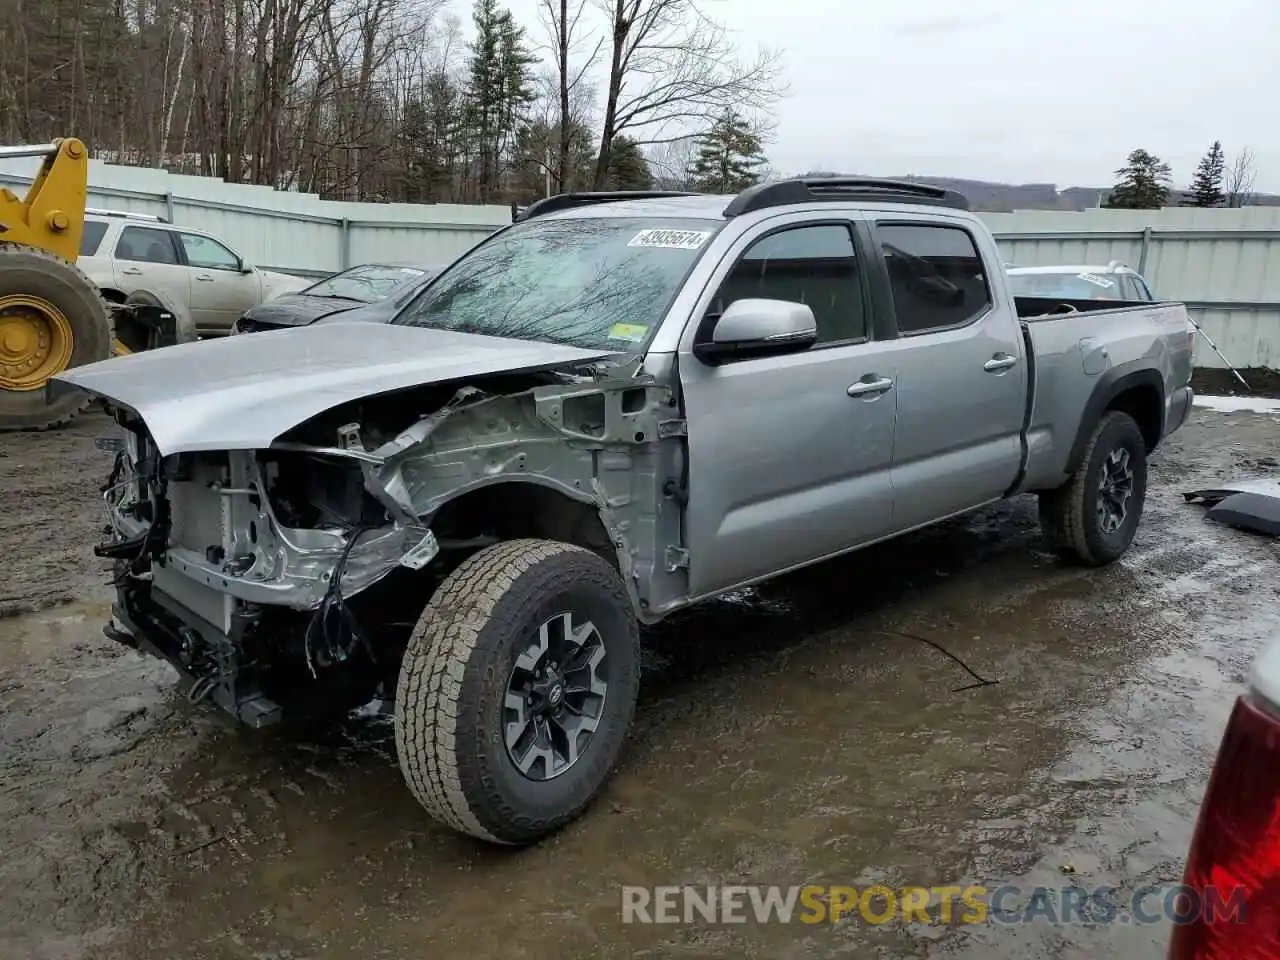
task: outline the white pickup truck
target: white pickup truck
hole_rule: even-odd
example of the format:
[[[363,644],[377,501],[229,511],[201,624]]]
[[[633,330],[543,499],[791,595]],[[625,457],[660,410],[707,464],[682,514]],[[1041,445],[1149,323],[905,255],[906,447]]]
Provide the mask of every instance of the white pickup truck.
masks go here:
[[[86,214],[78,266],[99,289],[107,302],[132,302],[164,307],[175,315],[178,343],[227,334],[246,310],[276,296],[301,290],[315,281],[260,269],[249,263],[226,242],[198,229],[174,226],[158,217],[132,213],[93,211]],[[140,349],[127,325],[116,333],[127,348]]]

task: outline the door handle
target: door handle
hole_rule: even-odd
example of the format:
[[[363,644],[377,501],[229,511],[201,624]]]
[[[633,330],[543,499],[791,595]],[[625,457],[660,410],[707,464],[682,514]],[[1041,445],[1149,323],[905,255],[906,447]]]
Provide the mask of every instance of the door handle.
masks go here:
[[[202,281],[213,281],[214,278],[210,275],[206,274],[197,274],[195,279]]]
[[[141,269],[135,268],[122,268],[121,272],[126,275],[141,275],[142,273]]]
[[[986,362],[983,367],[984,371],[989,372],[999,372],[1010,368],[1016,365],[1018,361],[1017,357],[1006,354],[998,354]]]
[[[894,381],[888,378],[877,378],[860,380],[850,385],[846,390],[848,397],[877,396],[883,394],[892,388]]]

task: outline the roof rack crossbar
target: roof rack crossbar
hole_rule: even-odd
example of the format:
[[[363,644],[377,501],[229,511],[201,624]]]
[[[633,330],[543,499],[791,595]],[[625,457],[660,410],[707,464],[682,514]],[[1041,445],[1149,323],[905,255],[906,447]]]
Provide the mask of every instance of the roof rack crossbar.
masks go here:
[[[85,214],[92,215],[164,223],[169,222],[164,216],[119,210],[85,207]]]
[[[635,200],[696,196],[701,194],[685,191],[610,191],[558,194],[536,201],[520,210],[512,222],[519,222],[569,208],[594,204]]]
[[[831,200],[876,201],[944,206],[964,210],[970,209],[967,199],[956,191],[915,182],[852,177],[816,177],[791,179],[757,185],[739,193],[724,210],[724,216],[732,217],[767,208]]]

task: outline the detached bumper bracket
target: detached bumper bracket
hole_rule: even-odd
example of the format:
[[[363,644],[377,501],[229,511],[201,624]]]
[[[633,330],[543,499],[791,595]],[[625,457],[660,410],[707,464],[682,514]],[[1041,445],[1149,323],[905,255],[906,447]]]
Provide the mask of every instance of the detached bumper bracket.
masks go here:
[[[132,559],[138,557],[146,547],[150,535],[149,531],[127,540],[98,544],[93,549],[94,555],[101,558],[112,559],[128,558]]]

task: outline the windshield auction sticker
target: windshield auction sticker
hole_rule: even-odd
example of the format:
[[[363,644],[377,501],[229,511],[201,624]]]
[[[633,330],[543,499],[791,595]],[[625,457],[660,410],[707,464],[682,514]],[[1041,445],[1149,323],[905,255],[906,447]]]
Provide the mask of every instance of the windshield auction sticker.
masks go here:
[[[629,342],[642,342],[647,335],[649,327],[645,325],[621,323],[615,323],[609,331],[609,338]]]
[[[628,242],[628,247],[642,247],[689,250],[699,249],[710,236],[710,232],[666,229],[647,229],[639,232]]]
[[[1113,281],[1088,273],[1079,273],[1077,278],[1103,288],[1111,288],[1115,285]]]

